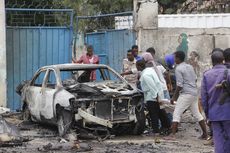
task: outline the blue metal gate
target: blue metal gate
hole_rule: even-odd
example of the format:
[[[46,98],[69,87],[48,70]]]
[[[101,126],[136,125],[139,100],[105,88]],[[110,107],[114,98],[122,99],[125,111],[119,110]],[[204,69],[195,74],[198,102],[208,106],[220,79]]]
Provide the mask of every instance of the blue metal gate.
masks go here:
[[[67,26],[46,26],[7,26],[6,37],[7,47],[6,45],[7,55],[7,107],[13,110],[20,109],[21,105],[20,98],[15,91],[18,84],[24,80],[29,80],[37,69],[42,66],[63,63],[69,63],[71,60],[71,46],[73,34],[72,25],[72,10],[66,10],[70,13],[71,23]],[[15,11],[15,9],[5,9],[8,11]],[[30,9],[30,11],[38,11],[34,9]],[[51,11],[53,10],[45,10],[39,11]],[[64,10],[54,10],[61,12]]]
[[[86,40],[87,44],[89,44],[93,45],[95,54],[97,54],[100,58],[100,63],[108,65],[115,69],[116,71],[121,72],[122,68],[122,62],[125,57],[126,59],[127,50],[132,48],[130,47],[135,44],[135,34],[132,30],[124,29],[122,30],[111,30],[103,32],[90,33],[86,34]]]

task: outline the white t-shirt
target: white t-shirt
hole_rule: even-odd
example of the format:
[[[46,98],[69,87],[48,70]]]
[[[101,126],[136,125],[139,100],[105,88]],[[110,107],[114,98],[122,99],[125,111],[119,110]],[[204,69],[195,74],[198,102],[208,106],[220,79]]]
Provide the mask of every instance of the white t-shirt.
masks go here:
[[[92,58],[89,59],[90,64],[93,64],[94,59],[93,55]]]

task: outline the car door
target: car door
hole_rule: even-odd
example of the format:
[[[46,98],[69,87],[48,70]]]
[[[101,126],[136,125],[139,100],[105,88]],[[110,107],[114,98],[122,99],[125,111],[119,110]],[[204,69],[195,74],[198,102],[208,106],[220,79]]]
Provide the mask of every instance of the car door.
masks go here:
[[[54,69],[49,69],[47,73],[46,78],[44,80],[44,86],[42,90],[42,99],[40,107],[40,113],[42,120],[47,121],[45,122],[54,121],[54,99],[55,94],[57,91],[58,90],[57,85],[57,74]]]
[[[31,114],[33,118],[39,121],[41,120],[40,115],[40,105],[42,101],[42,89],[44,82],[45,77],[47,72],[47,70],[39,70],[35,75],[30,84],[27,88],[25,93],[26,99],[27,104]]]

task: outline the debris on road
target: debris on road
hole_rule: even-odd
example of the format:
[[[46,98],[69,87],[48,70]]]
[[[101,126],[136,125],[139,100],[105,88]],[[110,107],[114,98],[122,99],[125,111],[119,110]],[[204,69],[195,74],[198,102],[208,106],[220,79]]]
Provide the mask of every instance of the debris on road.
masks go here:
[[[57,151],[55,150],[62,151],[67,151],[72,150],[78,152],[90,151],[92,150],[91,146],[85,143],[71,142],[67,142],[65,143],[58,144],[52,143],[48,143],[48,144],[43,146],[39,148],[38,147],[38,151],[42,151],[46,152],[51,151]]]
[[[93,153],[104,152],[113,153],[111,152],[128,153],[155,152],[160,153],[164,153],[168,152],[177,153],[205,152],[214,153],[214,150],[212,146],[208,146],[202,145],[204,141],[196,139],[199,134],[200,136],[200,131],[196,130],[198,125],[189,123],[193,120],[188,110],[184,115],[183,122],[182,120],[180,134],[177,139],[170,139],[170,137],[158,136],[160,143],[157,143],[156,136],[154,135],[148,134],[149,131],[145,134],[137,136],[131,135],[125,135],[117,136],[112,139],[110,137],[103,141],[98,141],[98,134],[107,135],[106,131],[97,129],[96,133],[93,129],[74,128],[75,130],[70,131],[66,134],[64,138],[57,136],[57,128],[54,126],[49,126],[46,124],[40,124],[28,121],[22,121],[20,115],[8,115],[4,118],[7,122],[17,126],[16,127],[20,132],[20,138],[13,141],[2,142],[0,146],[0,152],[8,153],[17,152],[31,152],[35,153],[44,152],[89,152]],[[1,126],[3,121],[4,120],[0,120]],[[30,142],[23,143],[28,140]],[[86,137],[83,139],[83,135]]]
[[[0,108],[0,114],[2,114],[10,112],[10,109],[9,108],[1,107]]]
[[[9,141],[15,139],[15,138],[20,136],[20,133],[16,126],[7,122],[1,115],[0,118],[0,140],[5,141]]]
[[[23,142],[26,142],[30,140],[27,138],[25,138],[21,137],[20,132],[16,126],[8,122],[1,116],[0,117],[0,147],[5,147],[22,146],[23,144]]]

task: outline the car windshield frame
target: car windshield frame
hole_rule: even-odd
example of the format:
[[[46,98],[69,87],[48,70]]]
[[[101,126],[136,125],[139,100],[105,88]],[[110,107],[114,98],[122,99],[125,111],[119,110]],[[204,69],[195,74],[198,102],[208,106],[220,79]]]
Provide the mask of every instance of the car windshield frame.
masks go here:
[[[82,81],[82,82],[77,80],[76,78],[75,82],[76,80],[75,84],[80,83],[92,83],[92,82],[96,83],[112,81],[113,82],[123,82],[127,83],[121,75],[112,69],[108,67],[88,67],[84,68],[80,67],[82,68],[60,68],[59,70],[59,74],[62,85],[63,87],[63,82],[68,79],[64,78],[66,77],[63,78],[63,72],[77,72],[82,71],[87,72],[87,70],[91,71],[92,74],[92,71],[99,70],[100,72],[100,74],[101,80],[92,80]],[[77,74],[77,78],[82,77],[80,76],[84,73],[79,74],[81,75]],[[113,79],[111,75],[112,75],[117,79]],[[72,76],[68,78],[71,79],[72,79]],[[74,73],[70,74],[73,75],[73,74]]]

